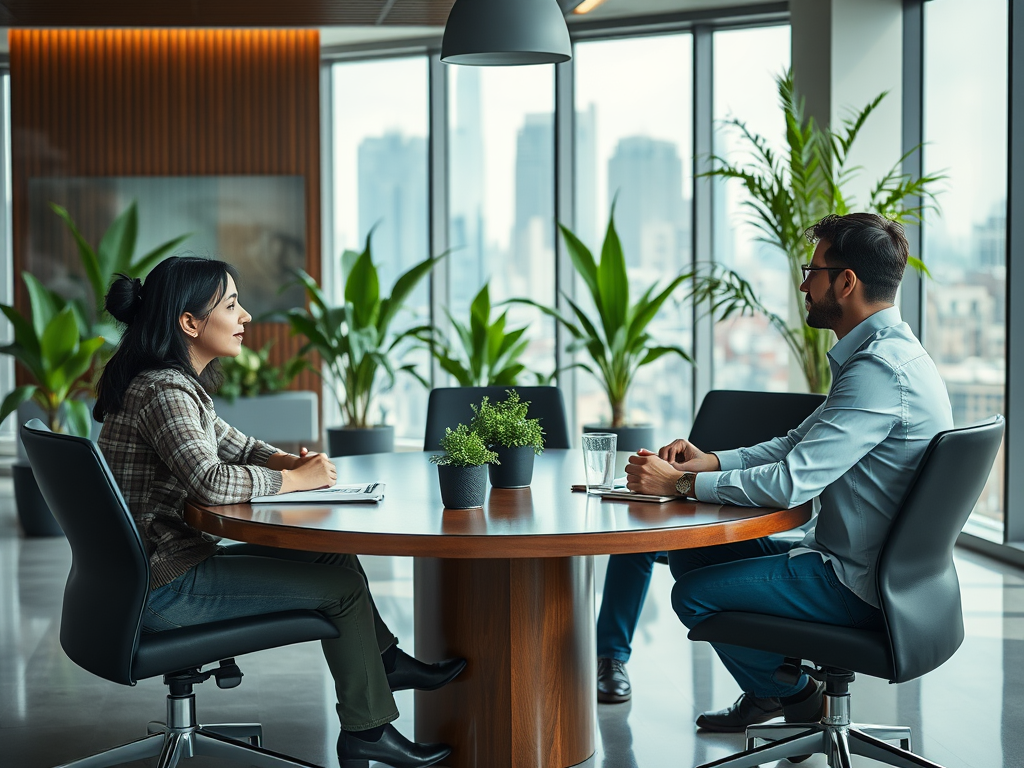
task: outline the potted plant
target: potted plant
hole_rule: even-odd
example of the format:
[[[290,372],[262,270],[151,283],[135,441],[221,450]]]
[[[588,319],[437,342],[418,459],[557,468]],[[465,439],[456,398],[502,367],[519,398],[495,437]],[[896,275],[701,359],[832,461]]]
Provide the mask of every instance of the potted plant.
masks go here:
[[[23,275],[29,294],[32,317],[27,319],[11,305],[0,305],[0,309],[13,325],[14,341],[0,348],[0,353],[11,355],[30,376],[32,383],[17,387],[6,396],[0,408],[0,424],[24,403],[31,402],[40,408],[50,430],[88,437],[93,423],[86,398],[92,394],[90,374],[96,353],[105,342],[102,336],[83,338],[81,317],[73,305],[46,288],[26,271]],[[19,520],[26,535],[58,535],[61,531],[42,498],[27,462],[18,462],[12,467]]]
[[[218,415],[246,434],[257,434],[271,443],[296,442],[305,443],[319,440],[318,399],[313,391],[286,391],[293,379],[309,365],[303,357],[296,355],[279,366],[270,363],[270,351],[274,341],[270,340],[258,352],[243,346],[237,357],[221,359],[224,379],[214,398]]]
[[[750,223],[759,231],[761,241],[774,245],[787,260],[791,285],[799,307],[804,304],[798,289],[802,281],[800,266],[810,261],[811,251],[803,233],[828,213],[845,214],[859,207],[902,223],[920,221],[926,209],[937,209],[935,185],[944,177],[938,174],[914,178],[901,172],[903,157],[871,188],[866,205],[857,205],[847,190],[860,168],[847,166],[858,132],[887,94],[883,93],[843,122],[839,130],[823,129],[804,114],[803,101],[795,95],[791,71],[776,78],[786,131],[787,146],[781,154],[772,149],[770,142],[735,117],[724,124],[740,132],[751,158],[747,163],[736,163],[713,155],[714,169],[701,175],[741,181],[749,196],[744,202]],[[705,265],[695,273],[691,295],[693,301],[708,308],[718,321],[736,314],[762,314],[782,336],[800,365],[811,393],[827,393],[832,379],[827,354],[833,343],[833,333],[784,318],[766,308],[750,284],[736,272],[720,265]],[[927,274],[927,269],[919,259],[910,257],[909,265]]]
[[[485,283],[471,303],[468,325],[461,322],[445,310],[459,344],[451,343],[435,329],[423,335],[423,340],[427,343],[442,369],[453,376],[461,387],[515,385],[519,376],[528,369],[519,359],[530,342],[522,337],[527,328],[506,329],[507,311],[492,321],[489,291],[489,283]],[[534,372],[538,382],[547,383],[550,378]]]
[[[429,258],[415,265],[397,279],[389,296],[381,296],[377,271],[371,256],[371,232],[361,253],[347,251],[343,254],[344,302],[343,306],[331,307],[316,282],[301,269],[297,276],[306,289],[309,307],[290,309],[286,316],[293,333],[305,336],[308,342],[298,351],[301,356],[313,350],[319,353],[322,369],[313,369],[322,376],[324,366],[330,374],[334,386],[329,388],[339,404],[346,420],[345,427],[328,428],[328,450],[331,455],[345,455],[390,452],[394,444],[393,426],[371,423],[371,406],[379,393],[393,386],[397,370],[408,372],[428,387],[426,380],[416,372],[414,363],[396,368],[391,359],[402,342],[412,338],[420,338],[430,330],[428,325],[412,327],[397,333],[391,332],[391,326],[409,294],[444,255]]]
[[[485,496],[487,475],[485,466],[498,461],[497,453],[489,450],[480,435],[460,423],[454,431],[449,427],[440,442],[445,454],[431,456],[430,461],[437,465],[442,501],[446,509],[469,509],[483,507]]]
[[[585,425],[583,430],[617,433],[619,450],[633,450],[653,445],[653,425],[627,425],[627,400],[630,388],[639,369],[668,354],[677,355],[692,363],[691,357],[680,346],[660,344],[646,331],[647,327],[665,302],[689,275],[678,275],[656,294],[657,283],[650,285],[635,302],[631,302],[629,283],[621,243],[615,229],[613,204],[599,262],[586,247],[566,226],[559,226],[573,264],[586,286],[594,307],[594,316],[589,315],[579,304],[563,293],[574,318],[528,299],[514,299],[510,301],[532,305],[556,319],[574,338],[568,348],[570,352],[585,351],[592,363],[577,362],[570,366],[582,368],[598,379],[608,398],[611,412],[611,425]]]
[[[474,417],[471,422],[470,429],[480,435],[485,444],[497,454],[498,462],[489,466],[490,484],[496,488],[525,488],[531,484],[535,456],[543,452],[543,432],[538,419],[527,419],[529,402],[520,402],[519,394],[514,390],[509,390],[505,400],[491,404],[488,397],[484,396],[479,406],[473,405]]]

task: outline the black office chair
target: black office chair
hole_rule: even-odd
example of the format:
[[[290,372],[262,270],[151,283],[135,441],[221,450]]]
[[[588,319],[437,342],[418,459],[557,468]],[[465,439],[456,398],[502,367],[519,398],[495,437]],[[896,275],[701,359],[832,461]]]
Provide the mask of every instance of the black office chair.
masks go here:
[[[811,673],[826,683],[824,714],[820,722],[808,724],[769,723],[746,728],[747,748],[745,752],[707,764],[701,768],[747,768],[813,752],[827,754],[829,766],[849,767],[852,753],[901,768],[940,766],[911,752],[911,729],[898,726],[864,726],[851,723],[849,685],[857,673],[888,679],[892,683],[908,682],[936,668],[950,658],[963,641],[964,632],[959,585],[952,557],[953,546],[985,485],[1002,438],[1005,420],[1000,415],[987,423],[939,433],[929,445],[892,524],[876,565],[878,595],[885,622],[884,630],[871,631],[744,612],[724,612],[708,618],[689,631],[690,639],[729,644],[782,654],[791,660],[775,673],[780,682],[795,683],[802,671]],[[804,659],[815,663],[816,670],[800,665]],[[901,741],[900,749],[886,742]]]
[[[825,399],[824,395],[810,394],[724,390],[712,390],[705,395],[695,417],[688,440],[703,451],[722,451],[751,446],[784,435],[801,424]]]
[[[263,749],[260,724],[198,725],[193,686],[213,676],[221,689],[238,686],[242,676],[233,656],[295,643],[338,637],[337,628],[319,612],[308,610],[285,611],[143,634],[140,627],[151,580],[147,553],[127,506],[98,447],[87,439],[52,433],[36,418],[21,427],[21,436],[41,492],[72,547],[73,561],[65,591],[60,634],[62,649],[76,664],[104,679],[132,687],[139,680],[161,675],[169,688],[166,723],[150,723],[149,736],[70,763],[61,768],[102,768],[158,755],[157,768],[173,768],[181,760],[203,755],[269,768],[315,768],[312,764]],[[203,673],[202,666],[220,661],[219,667]]]
[[[493,402],[505,399],[507,390],[515,388],[522,401],[530,401],[528,417],[540,419],[540,425],[544,432],[544,444],[546,448],[557,449],[571,448],[568,432],[565,407],[561,392],[556,386],[488,386],[478,387],[435,388],[429,394],[424,451],[439,450],[446,426],[454,429],[459,422],[468,424],[474,415],[470,404],[478,404],[485,395]]]

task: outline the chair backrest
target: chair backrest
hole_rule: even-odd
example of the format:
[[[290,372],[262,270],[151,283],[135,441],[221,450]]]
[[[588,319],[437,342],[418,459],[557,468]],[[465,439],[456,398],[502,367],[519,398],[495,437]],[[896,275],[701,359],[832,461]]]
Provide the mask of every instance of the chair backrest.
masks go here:
[[[706,394],[696,414],[689,436],[689,441],[703,451],[721,451],[750,446],[784,435],[790,430],[800,425],[825,399],[825,395],[725,390],[712,390]]]
[[[52,433],[40,420],[34,419],[21,427],[21,436],[40,492],[71,544],[73,560],[64,595],[60,635],[61,644],[68,657],[85,669],[110,681],[133,686],[132,664],[138,644],[142,617],[149,591],[150,573],[147,553],[132,517],[116,483],[98,447],[88,439]]]
[[[1004,419],[998,416],[983,424],[941,432],[933,438],[920,463],[900,508],[894,517],[876,566],[877,587],[890,641],[896,683],[916,678],[936,668],[950,658],[963,641],[964,631],[959,584],[952,556],[956,540],[986,484],[1003,435]]]
[[[473,415],[471,404],[478,404],[485,395],[492,401],[504,400],[507,390],[514,388],[518,393],[522,401],[529,401],[528,417],[540,419],[540,425],[545,433],[544,440],[546,448],[557,449],[570,448],[565,407],[561,392],[556,386],[489,386],[473,387],[435,388],[430,392],[428,404],[424,451],[438,450],[447,426],[453,428],[460,423],[468,424]]]

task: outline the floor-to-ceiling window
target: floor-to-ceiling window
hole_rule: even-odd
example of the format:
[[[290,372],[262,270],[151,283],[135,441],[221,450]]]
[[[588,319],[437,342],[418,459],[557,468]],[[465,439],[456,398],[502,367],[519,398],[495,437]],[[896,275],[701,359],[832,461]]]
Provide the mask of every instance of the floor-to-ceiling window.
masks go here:
[[[784,147],[786,128],[775,79],[790,67],[790,29],[787,25],[715,32],[713,43],[713,93],[715,125],[714,140],[715,154],[738,163],[749,159],[749,144],[743,140],[738,129],[725,121],[740,120],[752,133],[766,137],[778,151]],[[760,241],[760,232],[748,222],[750,215],[743,203],[748,197],[741,181],[714,179],[713,244],[715,260],[742,275],[753,286],[760,300],[771,310],[784,318],[800,310],[796,302],[785,255],[774,247]],[[778,391],[806,388],[798,376],[790,377],[789,350],[781,335],[772,329],[763,315],[735,316],[715,324],[713,384],[715,388]]]
[[[575,110],[576,130],[575,233],[598,259],[611,207],[615,202],[615,225],[623,247],[632,302],[654,283],[664,284],[691,266],[692,178],[692,37],[688,34],[670,35],[578,43],[575,47]],[[674,355],[667,355],[640,370],[629,396],[627,418],[631,423],[654,423],[658,445],[688,432],[692,416],[692,373],[689,363]],[[687,290],[681,286],[648,328],[656,339],[692,350],[692,312],[683,299]],[[577,424],[609,423],[612,413],[602,387],[590,374],[579,373],[576,404]],[[585,286],[578,282],[576,293],[588,308]]]
[[[956,425],[969,424],[1004,411],[1006,315],[1007,53],[1007,0],[933,0],[924,6],[924,171],[947,176],[940,198],[941,214],[928,216],[923,236],[924,259],[933,276],[926,283],[925,344],[947,385]],[[1001,539],[1004,509],[1003,501],[1004,461],[1000,452],[972,520],[974,532],[987,531]]]
[[[553,321],[543,316],[539,310],[520,304],[496,306],[511,298],[527,298],[550,307],[554,304],[555,225],[554,200],[554,73],[552,65],[517,67],[447,67],[449,107],[448,121],[449,193],[449,310],[455,319],[467,325],[470,304],[481,288],[488,283],[493,319],[508,309],[506,331],[527,326],[530,345],[520,360],[529,371],[519,376],[519,384],[537,384],[535,373],[547,377],[555,371],[555,335]]]
[[[427,57],[413,57],[335,64],[333,70],[334,252],[323,257],[338,260],[345,249],[361,251],[371,231],[371,246],[382,292],[387,294],[400,274],[429,256],[428,219],[428,106]],[[410,375],[400,373],[393,389],[379,398],[381,412],[373,415],[396,426],[396,436],[413,442],[422,437],[426,414],[426,389]],[[396,331],[415,323],[429,323],[430,307],[428,280],[424,280],[407,300],[407,311],[394,323]],[[404,355],[401,364],[416,363],[421,374],[429,379],[429,357],[425,350]],[[335,296],[341,297],[341,269],[331,269],[339,284],[332,287]]]

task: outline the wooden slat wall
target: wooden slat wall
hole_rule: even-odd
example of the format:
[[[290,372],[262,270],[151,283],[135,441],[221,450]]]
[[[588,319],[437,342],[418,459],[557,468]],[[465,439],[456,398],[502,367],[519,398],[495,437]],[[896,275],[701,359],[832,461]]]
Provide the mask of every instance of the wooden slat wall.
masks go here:
[[[9,31],[11,87],[14,269],[46,272],[45,265],[26,264],[28,228],[28,180],[40,176],[300,175],[305,179],[307,272],[320,279],[320,183],[319,34],[316,30],[150,29],[57,30],[13,29]],[[290,355],[300,344],[278,323],[252,329],[247,345],[258,349],[268,338],[276,338],[275,358]],[[306,372],[295,386],[320,391],[319,378]],[[22,309],[29,304],[20,284],[15,303]],[[73,253],[54,258],[75,258]]]

